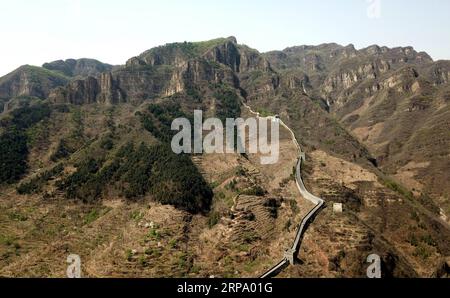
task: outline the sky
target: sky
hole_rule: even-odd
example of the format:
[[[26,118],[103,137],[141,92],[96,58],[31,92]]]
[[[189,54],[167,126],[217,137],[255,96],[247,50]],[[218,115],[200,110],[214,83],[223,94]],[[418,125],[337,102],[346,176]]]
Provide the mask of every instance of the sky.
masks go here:
[[[450,1],[446,0],[254,0],[228,0],[224,1],[206,0],[125,0],[0,0],[0,77],[24,64],[37,65],[60,59],[75,58],[94,58],[110,64],[124,64],[126,60],[152,47],[176,41],[199,41],[222,37],[235,36],[239,42],[261,51],[279,50],[296,45],[315,45],[323,43],[334,42],[344,45],[353,44],[359,49],[373,44],[389,46],[412,46],[419,51],[426,51],[435,59],[450,59]]]

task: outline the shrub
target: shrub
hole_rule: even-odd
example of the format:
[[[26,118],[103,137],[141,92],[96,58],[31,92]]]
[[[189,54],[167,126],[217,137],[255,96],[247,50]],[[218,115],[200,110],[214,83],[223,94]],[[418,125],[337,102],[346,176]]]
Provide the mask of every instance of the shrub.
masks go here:
[[[69,156],[69,155],[74,152],[68,146],[66,140],[62,139],[63,140],[60,140],[57,147],[55,151],[51,156],[50,159],[51,161],[55,162],[63,158],[65,158]]]
[[[211,228],[218,224],[220,220],[221,217],[219,212],[213,211],[214,212],[210,212],[208,219],[208,227]]]
[[[216,88],[214,96],[217,100],[219,106],[217,112],[217,117],[223,121],[227,118],[235,118],[240,115],[241,111],[241,104],[238,96],[235,91],[231,89],[221,85]]]
[[[22,195],[25,194],[29,194],[36,193],[40,191],[41,191],[43,185],[52,178],[61,173],[64,169],[63,165],[62,164],[58,164],[58,165],[51,169],[26,182],[21,183],[16,189],[18,193]]]
[[[208,184],[203,178],[193,163],[187,155],[177,155],[173,153],[168,145],[160,144],[149,147],[142,143],[137,149],[130,143],[119,149],[112,161],[105,166],[101,162],[91,158],[77,165],[77,171],[58,184],[58,189],[66,191],[66,197],[74,199],[80,199],[84,201],[91,201],[99,198],[107,186],[117,184],[121,187],[123,195],[130,200],[149,194],[157,201],[163,204],[169,204],[181,209],[192,212],[196,212],[208,210],[213,196],[213,192]]]
[[[111,150],[114,146],[114,144],[111,138],[107,138],[103,140],[100,145],[101,148],[107,150]]]
[[[26,106],[12,111],[9,119],[2,122],[2,126],[6,128],[4,133],[0,136],[0,183],[13,183],[20,179],[26,171],[27,169],[28,145],[27,147],[28,138],[25,131],[40,121],[49,117],[51,113],[49,106],[45,104],[38,104],[33,106]]]
[[[392,190],[411,200],[413,198],[413,194],[402,186],[395,182],[395,181],[387,179],[387,180],[384,181],[385,186],[386,186]]]
[[[49,117],[51,113],[50,107],[46,104],[39,104],[31,106],[27,106],[11,111],[12,119],[10,124],[19,130],[27,129],[40,121]]]
[[[428,259],[431,255],[431,251],[430,250],[427,246],[423,244],[419,244],[416,248],[414,254],[414,256],[422,258],[424,260]]]
[[[27,138],[24,134],[19,132],[15,129],[7,132],[0,136],[0,183],[13,183],[21,178],[27,169],[27,157],[28,155]]]
[[[183,112],[179,103],[172,102],[168,102],[163,104],[151,104],[148,108],[148,112],[151,114],[140,114],[140,119],[143,124],[144,128],[154,135],[159,141],[166,143],[170,143],[173,137],[176,133],[176,131],[171,130],[171,125],[173,120],[177,118],[186,118],[191,120],[191,124],[193,121],[193,116],[187,114]]]
[[[261,186],[257,185],[258,186],[253,186],[253,187],[242,192],[244,193],[241,194],[252,196],[263,196],[267,193]]]

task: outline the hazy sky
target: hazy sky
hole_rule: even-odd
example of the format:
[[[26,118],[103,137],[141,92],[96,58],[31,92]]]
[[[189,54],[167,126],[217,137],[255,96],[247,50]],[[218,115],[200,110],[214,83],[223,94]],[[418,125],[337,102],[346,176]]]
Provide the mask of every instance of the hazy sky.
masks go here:
[[[267,0],[163,0],[156,1],[146,0],[19,0],[0,0],[0,26],[1,30],[0,59],[0,76],[5,74],[24,64],[40,65],[53,60],[71,58],[94,58],[113,64],[123,64],[127,59],[155,46],[176,41],[197,41],[233,35],[241,42],[261,51],[280,49],[294,45],[336,42],[344,45],[352,43],[358,48],[374,44],[393,46],[413,45],[418,51],[426,51],[435,59],[450,59],[450,1],[446,0]]]

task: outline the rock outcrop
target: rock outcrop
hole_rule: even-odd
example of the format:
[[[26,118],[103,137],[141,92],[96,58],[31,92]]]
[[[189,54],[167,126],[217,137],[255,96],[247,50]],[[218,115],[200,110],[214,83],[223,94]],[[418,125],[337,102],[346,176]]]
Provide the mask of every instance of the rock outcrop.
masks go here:
[[[84,58],[76,60],[75,59],[59,60],[48,63],[45,63],[42,67],[46,69],[58,72],[66,76],[71,77],[80,77],[97,76],[101,73],[111,71],[113,68],[113,66],[99,61],[94,59],[88,59]]]
[[[47,98],[53,88],[66,85],[69,80],[65,77],[57,73],[42,68],[26,65],[17,69],[4,77],[0,78],[0,98],[9,99],[16,97],[35,97],[43,99]]]
[[[114,71],[104,73],[97,77],[89,77],[85,79],[73,81],[66,87],[56,89],[51,93],[50,98],[53,102],[66,102],[76,104],[86,104],[96,102],[112,104],[125,101],[138,102],[160,96],[169,96],[187,89],[194,85],[205,83],[226,83],[238,88],[239,84],[238,74],[255,70],[266,71],[272,71],[269,62],[257,52],[246,47],[238,45],[233,37],[225,39],[219,39],[212,42],[198,43],[177,43],[151,49],[136,57],[129,59],[124,67]]]

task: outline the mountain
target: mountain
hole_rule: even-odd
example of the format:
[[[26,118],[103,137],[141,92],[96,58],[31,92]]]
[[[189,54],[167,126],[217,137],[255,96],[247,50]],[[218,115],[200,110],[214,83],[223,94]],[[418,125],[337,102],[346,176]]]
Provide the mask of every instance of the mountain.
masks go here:
[[[302,73],[308,77],[307,91],[311,96],[329,104],[329,109],[342,125],[370,150],[382,170],[395,177],[417,195],[426,194],[431,196],[436,204],[437,212],[441,212],[447,216],[450,209],[448,195],[450,191],[449,176],[450,161],[449,157],[450,139],[447,132],[450,122],[449,94],[450,61],[434,61],[424,52],[417,53],[412,47],[390,49],[374,45],[357,51],[352,45],[346,47],[334,44],[316,46],[306,46],[289,48],[282,51],[265,54],[273,66],[280,71]]]
[[[82,71],[71,62],[54,62],[45,73],[70,75],[65,83],[53,86],[42,100],[27,102],[4,113],[0,120],[0,182],[0,235],[0,276],[64,276],[66,268],[60,261],[68,251],[80,254],[86,276],[256,277],[277,263],[296,235],[297,225],[313,206],[298,194],[292,169],[297,165],[298,153],[288,129],[280,128],[280,160],[276,165],[261,166],[258,154],[211,154],[175,155],[170,148],[172,120],[179,117],[192,118],[194,109],[203,110],[204,117],[231,118],[251,116],[243,102],[262,115],[278,115],[293,131],[306,155],[301,173],[309,190],[325,200],[327,207],[319,213],[303,239],[298,263],[280,273],[285,277],[365,277],[367,256],[372,253],[380,255],[385,277],[445,276],[445,258],[449,256],[450,229],[445,217],[449,182],[444,181],[449,137],[445,132],[448,122],[448,62],[434,62],[428,55],[409,48],[389,48],[375,46],[360,50],[335,44],[293,47],[282,51],[261,53],[230,37],[201,42],[178,42],[154,48],[128,60],[125,65],[91,73],[97,67],[91,66]],[[343,203],[344,213],[334,212],[333,203]],[[419,181],[424,188],[408,184],[413,180]],[[407,153],[413,147],[417,152]]]
[[[113,66],[99,61],[94,59],[88,59],[85,58],[76,60],[75,59],[59,60],[48,63],[45,63],[42,67],[49,70],[58,72],[68,77],[81,77],[96,76],[101,73],[111,71],[113,68]]]
[[[111,71],[113,66],[98,61],[93,59],[67,59],[46,63],[41,67],[26,65],[22,66],[10,73],[0,79],[0,110],[3,111],[3,107],[6,103],[6,110],[22,104],[30,98],[47,99],[51,90],[57,87],[66,85],[72,80],[76,78],[83,78],[92,76],[96,76],[104,72]]]
[[[13,98],[20,97],[34,97],[43,99],[47,98],[50,92],[53,88],[67,84],[69,80],[68,78],[60,74],[38,67],[26,65],[21,67],[1,78],[0,79],[0,101],[4,103]]]

